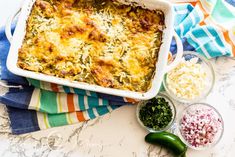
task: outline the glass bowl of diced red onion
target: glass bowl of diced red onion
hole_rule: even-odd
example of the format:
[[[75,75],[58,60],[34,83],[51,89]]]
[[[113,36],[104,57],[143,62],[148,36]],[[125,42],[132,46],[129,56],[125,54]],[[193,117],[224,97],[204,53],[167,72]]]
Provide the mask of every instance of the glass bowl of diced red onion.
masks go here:
[[[213,147],[214,146],[219,142],[222,137],[224,129],[224,123],[222,118],[219,112],[212,106],[208,104],[204,103],[195,103],[186,107],[181,114],[179,118],[178,125],[179,136],[186,145],[191,148],[197,150],[202,150]]]

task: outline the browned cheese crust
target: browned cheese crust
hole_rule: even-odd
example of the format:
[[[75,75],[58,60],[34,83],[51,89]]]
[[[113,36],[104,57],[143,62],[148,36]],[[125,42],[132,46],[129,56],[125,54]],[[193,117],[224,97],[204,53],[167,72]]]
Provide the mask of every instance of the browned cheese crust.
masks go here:
[[[151,81],[155,72],[158,53],[162,39],[162,31],[164,27],[164,15],[162,11],[156,10],[150,10],[135,6],[125,5],[115,1],[107,0],[36,0],[27,22],[26,34],[22,46],[19,50],[18,66],[23,69],[58,77],[74,81],[84,82],[112,88],[140,92],[146,92],[151,86]]]

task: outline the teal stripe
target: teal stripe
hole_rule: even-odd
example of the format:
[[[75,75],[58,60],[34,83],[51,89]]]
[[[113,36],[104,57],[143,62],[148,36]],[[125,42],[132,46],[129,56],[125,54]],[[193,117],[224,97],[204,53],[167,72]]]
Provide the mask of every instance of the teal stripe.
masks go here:
[[[212,39],[208,37],[208,36],[204,31],[203,29],[199,28],[197,30],[193,31],[192,32],[193,35],[199,40],[202,45],[200,46],[204,45],[204,44],[212,41]]]
[[[193,9],[193,6],[190,4],[179,4],[175,5],[174,9],[178,11],[183,10],[188,10],[190,13]]]
[[[40,104],[40,110],[41,112],[54,113],[58,113],[57,106],[57,102],[56,97],[57,99],[57,94],[54,92],[49,91],[45,90],[42,90],[41,88],[40,93],[41,91]]]
[[[176,5],[175,8],[176,13],[178,10],[178,12],[182,11],[186,12],[183,14],[175,13],[175,18],[176,20],[174,21],[174,25],[177,26],[181,23],[182,23],[182,22],[189,14],[193,9],[192,5],[188,4],[183,4],[181,5]]]
[[[97,97],[97,94],[94,92],[90,91],[91,96],[93,97]]]
[[[211,35],[212,36],[214,37],[212,41],[211,42],[206,44],[204,47],[207,48],[211,48],[206,50],[210,51],[214,53],[210,53],[210,55],[213,57],[224,55],[225,52],[225,55],[230,56],[230,51],[225,45],[222,41],[219,35],[215,29],[211,27],[207,26],[209,27],[205,27],[204,29],[208,29],[207,30]],[[219,50],[216,48],[219,47],[223,50],[224,50],[223,53]],[[204,33],[204,30],[203,31]],[[215,46],[216,45],[218,46]]]
[[[54,127],[66,125],[68,124],[66,117],[66,114],[64,113],[60,114],[48,114],[48,120],[51,127]]]
[[[216,28],[213,28],[209,26],[205,29],[209,30],[207,31],[210,32],[212,36],[216,37],[216,41],[218,44],[219,45],[222,47],[223,46],[224,48],[225,45],[221,39],[218,33],[215,29]]]
[[[195,49],[197,53],[198,53],[205,57],[206,58],[208,58],[205,54],[203,50],[199,47]],[[210,56],[210,58],[211,58],[211,57]]]
[[[73,88],[74,92],[77,94],[86,95],[86,91],[81,89]]]
[[[195,20],[195,22],[194,26],[196,26],[196,24],[200,23],[200,22],[202,19],[202,17],[200,17],[199,12],[195,9],[192,13]]]
[[[102,99],[103,105],[105,106],[109,105],[109,101],[105,99]]]
[[[230,54],[228,49],[226,49],[225,45],[224,45],[220,39],[220,38],[217,32],[213,31],[212,30],[212,29],[208,29],[207,27],[204,27],[204,29],[207,29],[209,33],[210,31],[211,30],[212,33],[210,34],[215,38],[210,38],[207,34],[202,28],[198,28],[198,29],[192,32],[192,34],[202,43],[201,47],[202,45],[208,52],[211,57],[214,57],[223,55],[223,53],[216,47],[219,47],[225,51],[226,55],[228,55]],[[200,50],[202,53],[203,51],[200,46],[200,49],[198,44],[198,46],[194,48],[196,48],[196,50]],[[194,46],[193,44],[192,46]],[[190,44],[190,41],[189,42]]]
[[[92,119],[96,118],[95,114],[94,114],[92,109],[88,109],[87,111],[90,118],[91,119]]]
[[[40,88],[41,86],[40,85],[40,81],[38,80],[27,78],[28,81],[31,85],[32,83],[32,86]]]
[[[105,114],[110,112],[109,111],[107,107],[108,106],[104,106],[102,107],[97,107],[96,109],[100,117],[101,116]]]
[[[209,54],[211,55],[209,56],[213,57],[218,56],[222,56],[223,54],[219,51],[215,45],[215,42],[214,44],[210,43],[206,43],[204,46],[205,50],[206,48],[208,52],[214,52]],[[218,46],[219,48],[219,45]]]
[[[63,86],[63,88],[66,94],[67,93],[71,93],[70,90],[70,88],[66,86]]]
[[[193,23],[192,24],[192,19],[188,16],[187,16],[182,23],[179,24],[184,26],[182,27],[185,29],[181,30],[181,27],[177,26],[179,27],[176,27],[177,32],[179,35],[183,35],[184,36],[186,32],[188,32],[190,28],[191,28]]]
[[[121,106],[115,105],[110,105],[110,106],[113,110],[119,108]]]
[[[184,36],[189,30],[193,28],[202,20],[200,16],[199,15],[198,10],[195,9],[193,10],[188,14],[186,18],[182,19],[180,16],[176,16],[176,21],[177,21],[179,22],[175,22],[175,26],[177,27],[175,27],[177,34],[182,35]],[[183,30],[182,27],[185,28]],[[191,19],[193,18],[194,20]],[[178,26],[183,26],[181,27]]]
[[[84,100],[84,96],[82,95],[78,95],[78,99],[79,99],[78,103],[80,110],[85,110]]]
[[[92,108],[92,107],[96,107],[99,106],[99,99],[94,97],[87,97],[88,99],[88,106]]]
[[[195,48],[199,47],[199,44],[190,37],[190,34],[187,34],[186,39],[187,37],[187,42],[192,46]],[[191,32],[191,34],[192,34],[192,33]]]
[[[186,39],[187,37],[187,42],[192,46],[194,47],[196,52],[204,56],[205,57],[206,57],[202,49],[201,49],[199,44],[190,37],[190,34],[187,34]],[[192,35],[192,32],[191,33]]]

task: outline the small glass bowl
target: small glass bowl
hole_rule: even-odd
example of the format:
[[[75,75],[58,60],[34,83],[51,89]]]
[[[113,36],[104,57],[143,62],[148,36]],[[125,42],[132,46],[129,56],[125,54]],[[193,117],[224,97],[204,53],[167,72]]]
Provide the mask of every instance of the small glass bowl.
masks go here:
[[[224,123],[221,114],[212,106],[208,104],[204,103],[195,103],[188,106],[181,112],[177,121],[178,126],[177,127],[177,134],[184,143],[189,147],[195,150],[203,150],[214,147],[221,139],[223,135],[224,129]],[[221,121],[221,126],[218,132],[216,133],[215,138],[213,142],[204,146],[196,147],[191,145],[184,137],[181,130],[181,122],[184,115],[188,113],[192,113],[193,110],[197,109],[202,108],[202,107],[206,109],[211,109],[214,113]]]
[[[198,102],[202,99],[203,99],[208,96],[209,92],[210,93],[214,86],[215,80],[215,73],[213,67],[209,61],[207,59],[200,55],[194,52],[190,51],[185,51],[183,55],[183,58],[187,61],[191,60],[196,58],[197,60],[196,64],[201,64],[203,67],[207,75],[205,76],[207,76],[205,81],[206,81],[204,90],[200,92],[202,93],[201,94],[193,99],[188,99],[180,97],[179,97],[175,94],[172,91],[168,86],[167,81],[167,73],[164,77],[163,81],[163,85],[166,91],[170,97],[179,102],[186,103],[186,104],[188,103],[192,104],[190,103]]]
[[[141,108],[146,105],[149,100],[139,102],[139,104],[137,106],[136,112],[137,120],[141,126],[150,132],[160,132],[165,131],[171,128],[175,121],[176,115],[176,109],[174,104],[170,99],[169,97],[164,94],[160,93],[154,98],[164,98],[168,103],[172,111],[172,118],[168,125],[166,127],[159,130],[155,130],[152,128],[150,128],[144,125],[140,119],[139,117],[139,113]]]

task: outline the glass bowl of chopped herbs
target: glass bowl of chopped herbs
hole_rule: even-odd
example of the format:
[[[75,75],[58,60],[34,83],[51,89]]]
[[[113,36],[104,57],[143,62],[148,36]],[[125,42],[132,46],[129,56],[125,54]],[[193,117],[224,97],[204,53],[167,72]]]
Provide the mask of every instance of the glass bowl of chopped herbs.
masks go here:
[[[176,111],[175,107],[173,103],[168,96],[164,95],[166,94],[159,93],[157,96],[152,99],[146,101],[142,101],[138,104],[136,112],[138,123],[139,121],[140,125],[146,129],[151,132],[158,132],[165,131],[169,129],[170,129],[174,122],[175,121]]]

